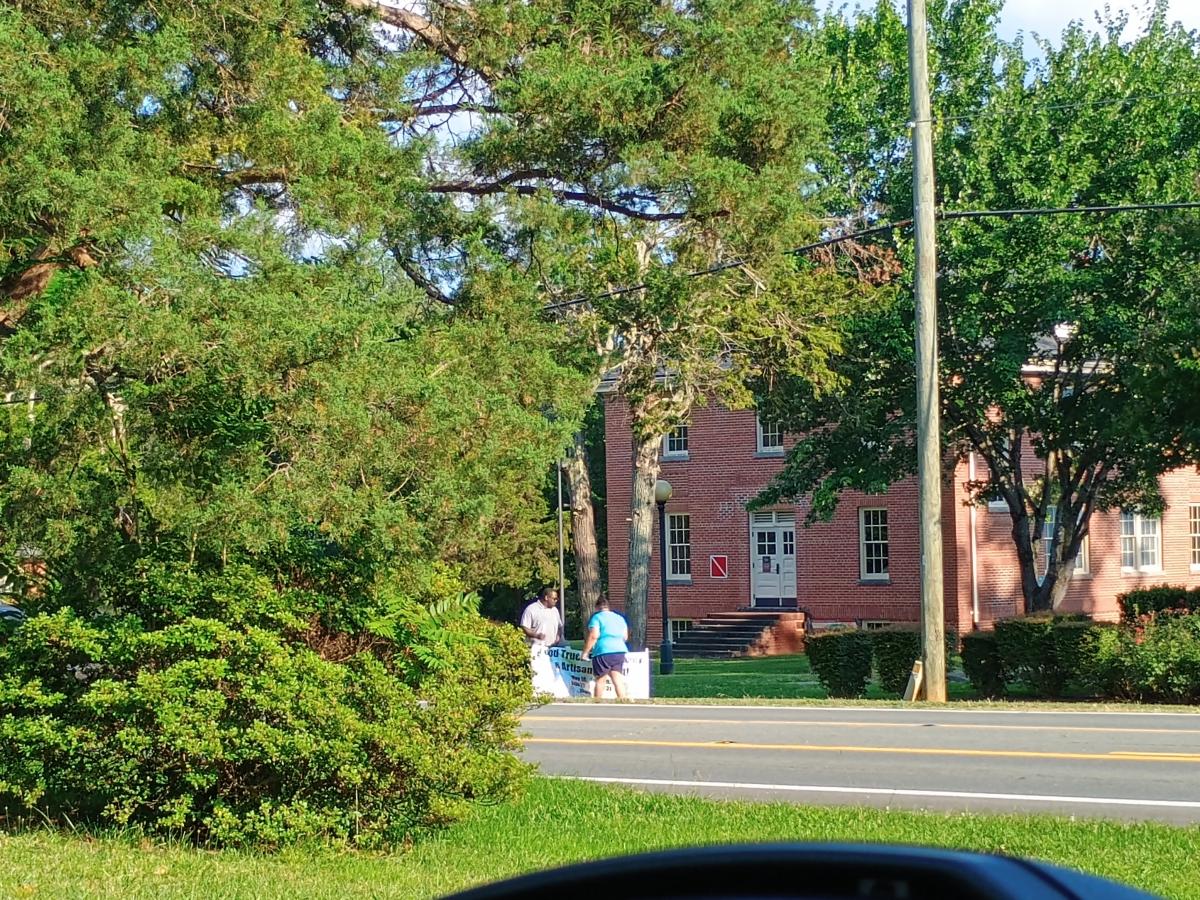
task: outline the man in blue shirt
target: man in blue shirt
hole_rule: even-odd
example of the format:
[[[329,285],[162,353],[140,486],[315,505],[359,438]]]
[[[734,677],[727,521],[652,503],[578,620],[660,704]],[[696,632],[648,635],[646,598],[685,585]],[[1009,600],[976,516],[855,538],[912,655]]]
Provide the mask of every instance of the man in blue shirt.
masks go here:
[[[582,659],[587,660],[590,654],[595,679],[594,698],[602,698],[607,680],[611,680],[618,699],[626,699],[627,695],[623,671],[627,652],[628,626],[623,616],[611,610],[608,598],[603,595],[597,603],[597,610],[588,623],[588,631],[582,654]]]

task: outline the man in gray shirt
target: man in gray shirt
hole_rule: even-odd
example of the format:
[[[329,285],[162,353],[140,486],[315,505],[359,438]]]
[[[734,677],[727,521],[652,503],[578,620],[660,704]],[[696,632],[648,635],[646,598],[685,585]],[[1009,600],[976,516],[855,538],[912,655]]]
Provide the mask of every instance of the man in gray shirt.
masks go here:
[[[532,648],[544,648],[564,643],[564,629],[562,617],[557,607],[558,593],[554,587],[544,587],[539,598],[528,605],[523,612],[520,621],[520,626]]]

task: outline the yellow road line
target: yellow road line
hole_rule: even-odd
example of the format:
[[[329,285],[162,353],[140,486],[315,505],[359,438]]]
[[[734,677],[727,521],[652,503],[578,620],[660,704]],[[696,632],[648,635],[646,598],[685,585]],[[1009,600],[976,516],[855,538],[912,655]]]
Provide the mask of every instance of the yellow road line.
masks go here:
[[[557,738],[527,738],[525,743],[540,744],[599,746],[660,747],[686,749],[735,750],[764,750],[802,752],[823,752],[1004,758],[1152,762],[1179,762],[1200,763],[1200,754],[1154,755],[1143,755],[1133,751],[1115,751],[1108,753],[1093,753],[953,748],[883,747],[843,745],[791,744],[757,743],[730,741],[670,741],[664,740]]]
[[[775,720],[771,719],[749,720],[639,716],[563,715],[525,715],[523,721],[549,722],[566,721],[602,721],[606,722],[704,724],[735,726],[746,725],[783,725],[876,728],[927,728],[931,726],[940,729],[993,730],[1019,730],[1045,732],[1085,732],[1200,735],[1200,729],[1130,728],[1091,726],[1050,726],[965,723],[885,722],[869,722],[811,719]]]

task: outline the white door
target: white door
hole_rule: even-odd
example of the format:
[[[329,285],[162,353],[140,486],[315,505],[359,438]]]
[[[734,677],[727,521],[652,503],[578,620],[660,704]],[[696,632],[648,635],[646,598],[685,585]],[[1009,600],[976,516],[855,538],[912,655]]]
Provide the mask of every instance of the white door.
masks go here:
[[[784,600],[794,601],[797,596],[797,580],[795,528],[794,524],[779,526],[781,556],[780,595]]]
[[[752,582],[752,605],[768,607],[792,606],[796,598],[796,554],[794,513],[768,512],[752,514],[750,547]]]
[[[775,526],[756,526],[752,532],[752,546],[753,600],[754,605],[777,605],[782,596],[781,587],[781,577],[782,573],[779,536]]]

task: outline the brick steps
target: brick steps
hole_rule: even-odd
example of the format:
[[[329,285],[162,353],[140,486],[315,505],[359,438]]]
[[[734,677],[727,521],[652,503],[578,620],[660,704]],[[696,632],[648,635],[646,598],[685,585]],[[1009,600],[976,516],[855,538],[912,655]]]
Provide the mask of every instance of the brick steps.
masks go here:
[[[792,611],[738,611],[711,614],[680,635],[674,644],[674,655],[678,658],[725,658],[793,653],[802,650],[806,615]]]

